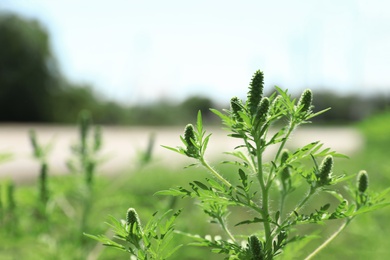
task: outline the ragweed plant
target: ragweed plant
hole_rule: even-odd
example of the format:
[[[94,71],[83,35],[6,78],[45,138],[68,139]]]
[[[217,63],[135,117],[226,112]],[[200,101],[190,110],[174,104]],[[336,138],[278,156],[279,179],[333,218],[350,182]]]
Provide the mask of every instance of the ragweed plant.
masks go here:
[[[30,130],[29,133],[30,142],[33,149],[33,156],[40,164],[40,172],[38,180],[40,212],[45,216],[45,210],[47,203],[49,199],[48,176],[48,167],[47,158],[52,146],[52,142],[45,146],[42,146],[38,141],[36,134],[34,130]]]
[[[101,128],[98,126],[94,127],[91,137],[92,118],[89,112],[84,110],[79,114],[79,142],[70,147],[74,157],[67,162],[67,165],[71,172],[84,174],[85,180],[85,185],[82,191],[82,208],[81,221],[80,225],[82,230],[85,230],[88,221],[89,211],[91,210],[93,201],[93,187],[97,166],[102,162],[102,158],[100,156],[100,151],[102,147],[102,135]]]
[[[97,236],[88,234],[85,235],[102,243],[106,246],[115,248],[129,253],[131,257],[130,259],[138,259],[142,260],[153,259],[167,259],[183,245],[172,245],[172,241],[174,233],[174,223],[180,212],[180,211],[173,213],[173,210],[169,210],[161,215],[154,213],[147,224],[143,226],[137,213],[134,208],[129,208],[126,214],[126,220],[119,220],[110,215],[110,223],[106,223],[113,229],[114,233],[113,240],[105,235],[101,235]]]
[[[390,203],[382,201],[389,190],[376,194],[368,191],[368,176],[366,172],[359,172],[357,186],[349,189],[351,196],[340,192],[340,183],[351,178],[334,172],[334,157],[347,157],[325,147],[319,142],[313,142],[292,151],[286,150],[286,145],[292,134],[300,125],[309,123],[312,118],[328,110],[314,112],[312,91],[308,89],[304,91],[298,100],[292,98],[288,91],[275,87],[276,91],[269,97],[263,97],[263,73],[257,70],[251,81],[246,102],[236,97],[231,98],[230,109],[221,111],[210,109],[214,113],[220,117],[231,137],[240,139],[243,143],[233,151],[226,153],[235,158],[227,162],[237,166],[237,174],[233,177],[229,177],[211,166],[205,158],[205,152],[211,137],[203,128],[202,117],[199,111],[196,126],[190,124],[185,127],[184,134],[181,138],[183,147],[164,147],[196,160],[196,164],[203,166],[209,171],[211,177],[204,180],[195,180],[186,187],[179,187],[159,192],[156,194],[195,198],[200,201],[201,208],[211,219],[213,223],[218,223],[223,233],[216,239],[212,239],[208,236],[203,237],[188,235],[194,239],[196,245],[208,247],[215,253],[226,255],[228,259],[272,259],[283,252],[286,247],[295,242],[305,239],[307,236],[296,231],[300,225],[308,223],[322,224],[328,220],[339,219],[344,221],[340,228],[312,253],[306,259],[311,259],[315,255],[339,234],[357,215],[387,206]],[[240,212],[250,212],[255,216],[247,220],[244,213],[241,220],[234,225],[252,225],[252,234],[233,234],[228,222],[232,207],[241,207]],[[308,205],[314,196],[319,196],[326,193],[333,195],[338,203],[332,200],[328,203],[317,205],[312,210]],[[307,191],[302,197],[294,202],[296,206],[286,207],[286,200],[295,198],[296,189],[306,187]],[[276,146],[275,152],[271,160],[266,160],[264,154]],[[247,238],[245,243],[241,243],[243,236]],[[279,202],[278,206],[273,202]]]
[[[99,157],[99,153],[102,147],[102,137],[101,128],[98,126],[94,127],[93,132],[91,137],[92,117],[88,111],[82,111],[79,116],[79,142],[71,147],[72,152],[74,157],[67,162],[67,166],[72,172],[81,173],[85,175],[85,182],[90,189],[92,187],[94,178],[96,173],[96,169],[101,160]]]

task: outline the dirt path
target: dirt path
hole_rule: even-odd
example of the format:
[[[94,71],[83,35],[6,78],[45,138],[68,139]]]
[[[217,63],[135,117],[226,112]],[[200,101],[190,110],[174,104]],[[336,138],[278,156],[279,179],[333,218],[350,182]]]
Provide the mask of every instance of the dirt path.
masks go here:
[[[38,174],[39,166],[37,162],[32,159],[32,152],[28,136],[29,129],[35,129],[40,143],[45,144],[53,141],[53,147],[49,157],[50,172],[59,174],[68,172],[65,163],[70,157],[70,145],[76,142],[78,137],[78,130],[74,127],[35,125],[0,125],[0,153],[8,152],[13,154],[13,160],[0,164],[0,179],[11,178],[17,181],[29,180]],[[182,164],[190,164],[191,160],[163,148],[159,145],[177,146],[181,145],[179,137],[183,129],[176,127],[157,127],[153,128],[135,127],[103,127],[103,138],[104,146],[102,154],[109,159],[100,169],[107,174],[133,168],[137,161],[137,154],[141,151],[145,150],[151,133],[155,135],[155,144],[153,154],[156,163],[162,163],[167,166]],[[289,147],[293,148],[314,141],[322,140],[326,147],[330,147],[338,152],[351,155],[363,147],[363,139],[359,132],[352,128],[333,127],[325,128],[308,127],[299,129],[293,134],[293,138],[289,143]],[[227,132],[216,128],[210,128],[206,131],[212,134],[207,153],[210,159],[221,156],[223,151],[230,151],[239,144],[237,139],[227,138]]]

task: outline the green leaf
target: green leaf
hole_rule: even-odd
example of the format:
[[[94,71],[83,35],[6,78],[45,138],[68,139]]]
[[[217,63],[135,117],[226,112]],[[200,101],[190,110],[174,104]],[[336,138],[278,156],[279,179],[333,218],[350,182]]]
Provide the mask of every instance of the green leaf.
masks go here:
[[[85,236],[98,241],[102,243],[103,245],[112,247],[125,251],[127,251],[126,247],[120,244],[115,242],[103,235],[97,235],[97,236],[85,233],[82,234],[85,235]]]
[[[211,186],[213,188],[219,191],[224,192],[225,192],[225,188],[218,182],[212,179],[206,178],[206,180]]]
[[[242,221],[234,225],[237,226],[244,224],[250,224],[255,223],[264,222],[264,219],[261,219],[256,217],[252,220],[248,220]]]
[[[154,195],[172,196],[190,196],[191,194],[191,192],[181,187],[178,189],[171,188],[168,190],[164,190],[156,192]]]
[[[230,117],[226,115],[215,109],[210,109],[210,111],[222,119],[222,121],[227,122],[232,121]]]
[[[370,206],[364,206],[359,209],[353,214],[352,214],[353,216],[369,212],[374,211],[380,209],[381,209],[390,205],[390,202],[385,202],[387,203],[380,203]]]
[[[203,125],[201,112],[199,109],[197,116],[197,130],[199,134],[202,134],[203,132]]]
[[[186,155],[184,150],[181,148],[175,148],[163,145],[161,145],[162,147],[167,149],[178,153],[184,155]]]
[[[204,190],[209,190],[209,187],[201,182],[197,181],[193,181],[197,186]]]

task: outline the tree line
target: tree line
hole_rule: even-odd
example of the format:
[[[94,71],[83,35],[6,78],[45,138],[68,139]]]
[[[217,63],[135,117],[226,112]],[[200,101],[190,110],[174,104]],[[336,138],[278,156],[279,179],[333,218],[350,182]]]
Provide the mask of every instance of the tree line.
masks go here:
[[[50,38],[45,28],[36,20],[23,18],[11,13],[0,13],[0,122],[22,122],[71,124],[75,122],[80,111],[89,110],[93,116],[96,123],[105,124],[144,125],[181,125],[194,117],[199,109],[203,112],[205,121],[209,123],[218,122],[217,118],[207,109],[213,107],[221,108],[229,106],[227,101],[225,105],[217,104],[209,97],[192,96],[181,102],[173,102],[169,100],[161,100],[157,102],[143,105],[139,104],[130,106],[104,99],[95,92],[91,86],[71,82],[63,76],[50,46]],[[319,110],[331,106],[332,110],[318,117],[317,121],[336,123],[348,123],[360,120],[372,114],[390,107],[390,98],[382,95],[364,97],[356,95],[340,96],[331,92],[315,92],[314,106]]]

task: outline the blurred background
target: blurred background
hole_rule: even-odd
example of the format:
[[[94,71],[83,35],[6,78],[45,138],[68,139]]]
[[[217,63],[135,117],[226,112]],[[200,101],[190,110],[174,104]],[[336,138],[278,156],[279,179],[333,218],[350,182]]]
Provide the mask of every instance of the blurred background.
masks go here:
[[[0,165],[0,180],[9,178],[21,183],[28,182],[38,175],[39,165],[31,159],[32,150],[28,138],[28,129],[36,129],[42,143],[53,143],[52,155],[49,159],[53,175],[67,171],[64,161],[69,157],[69,147],[78,137],[76,125],[80,111],[89,111],[95,124],[103,125],[104,147],[108,159],[101,171],[110,173],[136,171],[135,161],[150,153],[153,145],[153,159],[166,167],[172,155],[161,148],[161,144],[172,146],[181,144],[178,136],[185,124],[195,121],[197,110],[202,111],[206,126],[211,126],[216,149],[209,154],[232,149],[237,144],[224,141],[227,133],[219,132],[220,120],[210,112],[208,108],[227,109],[231,97],[246,98],[247,88],[254,72],[259,69],[265,73],[265,93],[272,94],[275,85],[288,90],[296,98],[304,89],[311,88],[314,93],[314,105],[316,111],[331,107],[330,111],[314,119],[315,127],[295,134],[297,141],[292,147],[320,139],[337,151],[347,153],[352,159],[347,162],[341,162],[340,171],[355,172],[363,168],[376,174],[373,178],[373,187],[386,188],[390,181],[390,169],[387,163],[390,143],[390,3],[379,0],[311,1],[307,0],[247,1],[128,1],[124,0],[104,1],[0,0],[0,162],[9,161]],[[329,251],[348,259],[387,259],[387,247],[364,236],[362,226],[357,225],[338,242],[343,245],[353,235],[360,248],[358,256],[345,252],[336,245]],[[361,222],[370,226],[377,237],[385,237],[384,224],[386,214],[377,214],[375,225],[368,217]],[[150,192],[159,190],[158,178]],[[377,252],[376,258],[369,253],[372,248]],[[325,253],[322,259],[329,259]]]
[[[274,85],[289,89],[292,94],[299,95],[304,88],[312,88],[316,93],[315,104],[318,110],[328,106],[334,108],[321,119],[341,123],[347,123],[361,119],[377,111],[382,110],[389,104],[390,92],[390,64],[389,5],[382,1],[331,1],[316,3],[309,1],[275,1],[271,3],[262,1],[246,1],[242,4],[231,1],[198,1],[192,4],[179,1],[150,2],[126,1],[61,1],[39,0],[32,1],[4,0],[0,2],[1,28],[1,83],[0,101],[2,122],[40,122],[73,123],[80,109],[90,109],[96,122],[104,124],[150,125],[181,124],[199,108],[205,111],[210,107],[225,107],[232,96],[245,97],[250,78],[257,69],[264,70],[266,91],[271,92]]]

